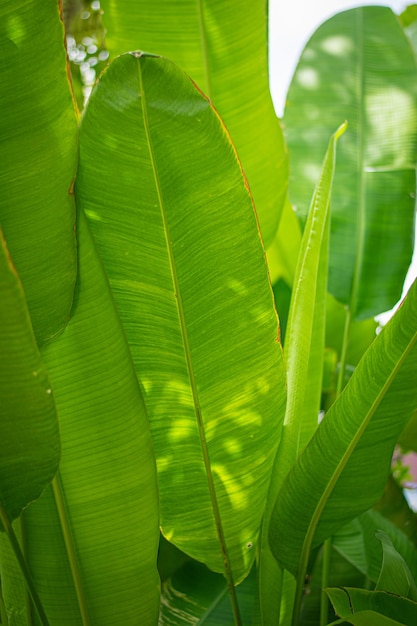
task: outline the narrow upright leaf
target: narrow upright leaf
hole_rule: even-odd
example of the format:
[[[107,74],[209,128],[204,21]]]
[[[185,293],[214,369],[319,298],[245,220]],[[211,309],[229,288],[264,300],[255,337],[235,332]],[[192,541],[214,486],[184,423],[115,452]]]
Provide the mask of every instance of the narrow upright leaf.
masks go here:
[[[230,138],[212,105],[185,74],[164,58],[135,53],[118,57],[102,76],[86,108],[81,127],[80,165],[76,188],[77,199],[87,212],[121,315],[144,392],[157,457],[163,532],[172,543],[218,572],[231,565],[236,581],[245,577],[253,561],[274,454],[279,440],[285,397],[285,383],[277,319],[251,198]]]
[[[58,468],[60,456],[60,443],[55,404],[51,384],[37,347],[23,290],[18,276],[9,256],[6,244],[0,230],[0,499],[1,519],[5,514],[9,521],[19,516],[23,508],[38,497],[52,479]]]
[[[209,0],[184,0],[180,3],[169,0],[103,0],[101,4],[104,11],[103,18],[107,30],[106,39],[112,55],[139,49],[169,58],[190,75],[215,105],[230,132],[247,175],[256,206],[265,245],[271,243],[278,225],[288,186],[288,156],[279,122],[274,110],[269,90],[267,33],[268,29],[268,4],[266,0]]]
[[[12,255],[24,287],[36,337],[39,344],[61,332],[68,321],[72,302],[76,274],[75,211],[72,189],[76,166],[77,146],[77,121],[66,69],[66,57],[63,26],[60,19],[58,0],[17,0],[12,3],[0,3],[0,72],[1,78],[0,101],[0,159],[2,164],[0,176],[0,221]]]
[[[348,120],[349,130],[340,146],[334,184],[330,256],[329,290],[338,299],[349,306],[353,317],[366,318],[391,308],[401,296],[401,288],[411,259],[415,202],[417,142],[417,68],[412,49],[396,17],[389,8],[371,6],[357,8],[337,14],[319,27],[305,48],[289,90],[284,119],[291,159],[290,198],[302,219],[306,217],[311,196],[318,174],[327,138],[342,119]]]
[[[330,220],[330,202],[335,162],[337,138],[347,129],[345,123],[332,136],[324,159],[322,171],[313,195],[308,219],[302,239],[296,268],[285,342],[285,353],[287,364],[287,384],[288,394],[282,439],[276,455],[264,518],[259,568],[261,614],[264,626],[273,625],[279,612],[281,579],[285,574],[279,571],[270,549],[268,539],[268,528],[272,509],[284,479],[289,470],[317,427],[320,404],[325,328],[326,290],[328,263],[328,240]]]

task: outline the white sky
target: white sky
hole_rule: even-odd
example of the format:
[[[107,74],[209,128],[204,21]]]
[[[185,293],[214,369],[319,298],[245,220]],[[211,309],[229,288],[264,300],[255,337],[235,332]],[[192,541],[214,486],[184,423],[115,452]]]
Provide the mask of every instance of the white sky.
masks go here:
[[[287,91],[300,54],[309,38],[321,23],[336,13],[354,7],[368,5],[377,5],[390,6],[396,14],[403,11],[414,0],[365,0],[361,2],[357,0],[291,0],[287,2],[280,0],[269,0],[269,54],[271,92],[277,114],[282,117]],[[404,286],[404,295],[417,275],[417,246],[414,252],[414,256]],[[379,316],[381,322],[385,323],[392,314],[390,313]],[[417,239],[417,222],[416,224],[416,241]]]
[[[365,0],[361,2],[357,0],[290,0],[286,2],[282,0],[269,0],[269,16],[270,38],[269,37],[271,91],[275,106],[278,115],[282,115],[287,90],[299,56],[306,42],[321,23],[336,13],[353,7],[367,5],[380,5],[389,6],[397,13],[403,11],[407,5],[412,4],[413,0],[406,1],[402,0]]]

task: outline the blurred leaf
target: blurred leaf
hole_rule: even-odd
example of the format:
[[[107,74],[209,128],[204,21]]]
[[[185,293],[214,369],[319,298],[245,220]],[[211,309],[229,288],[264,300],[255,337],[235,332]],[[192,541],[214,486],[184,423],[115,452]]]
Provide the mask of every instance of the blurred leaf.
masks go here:
[[[387,519],[376,511],[371,509],[341,528],[333,537],[333,544],[336,550],[352,563],[372,581],[377,582],[380,573],[382,562],[382,553],[381,546],[376,537],[376,531],[381,530],[390,538],[396,550],[405,561],[412,574],[412,578],[417,579],[417,552],[415,547],[406,535]]]
[[[417,600],[417,588],[412,575],[405,561],[395,548],[389,536],[381,531],[377,531],[376,536],[382,545],[383,553],[382,567],[380,573],[375,589],[389,592],[401,596],[409,598],[415,601]]]
[[[231,563],[236,583],[248,573],[253,562],[274,455],[279,439],[285,401],[285,375],[278,335],[279,331],[264,255],[251,200],[236,154],[216,111],[187,76],[166,59],[134,53],[118,57],[104,73],[88,103],[81,127],[80,163],[76,189],[77,198],[87,212],[125,328],[145,396],[157,458],[161,504],[161,526],[167,539],[190,556],[207,564],[213,570],[223,572],[225,560]],[[175,100],[166,96],[175,92]]]
[[[194,561],[189,561],[175,575],[162,586],[161,608],[159,622],[159,626],[182,626],[188,624],[193,625],[204,624],[208,626],[224,626],[228,624],[235,624],[228,595],[227,585],[223,576],[213,573],[201,564]],[[251,624],[255,604],[256,592],[256,572],[254,569],[243,583],[237,587],[237,595],[243,624]]]
[[[403,490],[391,474],[386,483],[382,496],[374,506],[375,510],[379,512],[401,530],[405,534],[407,535],[417,548],[417,516],[411,509],[404,495]]]
[[[0,221],[12,255],[24,287],[36,337],[39,344],[63,331],[69,318],[76,275],[75,211],[72,189],[76,166],[77,148],[77,122],[67,74],[63,27],[60,19],[58,3],[17,0],[12,5],[0,3],[0,74],[2,78],[0,97],[0,157],[2,164],[1,178]]]
[[[381,591],[370,591],[359,589],[343,587],[339,589],[325,589],[334,607],[337,614],[356,626],[387,626],[399,624],[405,626],[415,626],[417,618],[417,603],[410,600]]]
[[[54,398],[47,371],[39,353],[31,324],[30,317],[21,283],[9,255],[6,244],[0,230],[0,441],[0,528],[20,515],[23,508],[38,498],[57,471],[60,458],[60,440]]]
[[[310,547],[318,546],[344,524],[372,506],[382,491],[389,472],[393,449],[399,434],[417,402],[417,370],[415,366],[417,331],[417,282],[415,282],[398,311],[377,337],[363,357],[345,389],[330,409],[287,477],[277,499],[271,520],[270,533],[271,547],[277,560],[290,571],[301,576]]]
[[[94,624],[105,626],[141,624],[151,626],[157,622],[159,603],[159,580],[156,565],[159,534],[156,471],[147,416],[124,333],[99,259],[84,217],[81,213],[78,220],[79,272],[73,314],[64,334],[43,348],[42,354],[52,381],[60,423],[62,454],[59,477],[23,515],[26,556],[34,581],[51,624],[67,625]],[[9,593],[3,592],[9,615],[24,615],[26,598],[16,595],[9,581],[16,579],[16,566],[9,562],[1,574]],[[4,546],[0,544],[1,561],[5,553]]]
[[[404,429],[401,434],[398,440],[399,445],[403,447],[406,450],[411,450],[417,452],[417,409],[412,415],[406,424]]]
[[[269,90],[268,73],[267,20],[268,10],[266,0],[229,0],[225,3],[184,0],[180,3],[174,3],[170,0],[135,0],[102,0],[103,18],[107,31],[106,40],[112,56],[134,50],[142,50],[167,57],[188,73],[215,105],[231,134],[249,182],[258,214],[264,242],[267,247],[274,237],[287,193],[288,179],[288,156],[279,122],[274,110]]]
[[[337,14],[319,27],[308,43],[302,55],[289,90],[284,120],[291,157],[290,198],[302,219],[306,217],[310,199],[326,147],[327,136],[345,119],[349,122],[349,131],[340,143],[332,197],[332,224],[331,228],[329,290],[336,298],[349,307],[354,318],[364,319],[390,309],[400,297],[403,282],[411,260],[413,245],[416,176],[415,172],[417,136],[417,71],[416,62],[408,41],[396,17],[389,8],[370,6],[357,8]]]

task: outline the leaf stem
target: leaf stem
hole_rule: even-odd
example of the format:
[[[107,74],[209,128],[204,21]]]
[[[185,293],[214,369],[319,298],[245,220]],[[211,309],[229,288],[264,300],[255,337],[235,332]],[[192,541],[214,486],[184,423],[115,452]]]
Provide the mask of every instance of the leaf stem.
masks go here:
[[[330,563],[332,547],[332,540],[330,536],[324,543],[323,549],[322,568],[321,593],[320,606],[320,626],[326,626],[328,622],[328,614],[329,602],[328,597],[325,591],[325,588],[328,587],[328,582],[330,570]]]
[[[77,598],[83,626],[90,626],[90,621],[88,613],[86,600],[83,588],[76,550],[66,508],[62,485],[60,478],[59,471],[52,481],[52,488],[59,518],[72,576]]]
[[[24,556],[8,516],[1,502],[0,504],[0,520],[9,539],[10,543],[23,575],[28,589],[39,617],[42,626],[49,626],[49,622],[38,594],[33,582],[33,580]]]

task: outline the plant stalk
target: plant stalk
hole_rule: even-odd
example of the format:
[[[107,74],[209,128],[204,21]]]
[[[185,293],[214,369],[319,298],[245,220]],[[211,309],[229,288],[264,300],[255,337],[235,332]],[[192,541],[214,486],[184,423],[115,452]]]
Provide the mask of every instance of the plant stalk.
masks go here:
[[[9,539],[12,548],[21,570],[33,602],[38,614],[42,626],[50,626],[49,622],[38,594],[33,582],[33,580],[24,556],[8,516],[2,504],[0,502],[0,520]]]
[[[78,564],[78,560],[73,539],[62,491],[62,486],[58,471],[52,482],[52,487],[65,545],[77,598],[83,626],[90,626],[90,622],[87,607],[87,605]]]
[[[320,626],[326,626],[328,622],[328,618],[329,600],[325,590],[329,583],[328,584],[330,569],[330,563],[332,547],[332,540],[330,536],[324,543],[323,549],[322,568],[321,594],[320,607]]]

